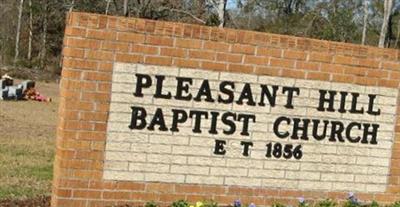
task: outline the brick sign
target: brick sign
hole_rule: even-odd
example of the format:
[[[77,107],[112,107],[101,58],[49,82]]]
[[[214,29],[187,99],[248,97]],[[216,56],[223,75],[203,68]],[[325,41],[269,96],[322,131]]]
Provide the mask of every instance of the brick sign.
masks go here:
[[[223,72],[219,72],[173,67],[115,63],[113,75],[110,111],[108,122],[104,178],[108,180],[158,181],[166,182],[267,187],[291,189],[324,190],[342,190],[366,192],[384,192],[387,184],[392,145],[397,97],[397,90],[388,88],[357,86],[346,84]]]
[[[122,204],[141,205],[151,199],[165,206],[178,199],[186,199],[192,202],[204,199],[213,199],[222,204],[228,204],[236,199],[262,206],[278,202],[295,205],[297,197],[302,196],[309,200],[325,198],[345,199],[348,192],[356,192],[361,199],[389,202],[399,199],[400,175],[397,115],[398,90],[400,77],[399,51],[293,37],[192,25],[80,13],[72,13],[68,16],[64,42],[60,113],[52,206],[106,206]]]

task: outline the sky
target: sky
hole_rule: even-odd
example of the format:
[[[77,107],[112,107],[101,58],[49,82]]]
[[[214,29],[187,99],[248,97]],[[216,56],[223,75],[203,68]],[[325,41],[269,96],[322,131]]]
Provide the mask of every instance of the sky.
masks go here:
[[[227,0],[227,8],[230,9],[236,8],[236,1],[238,0]]]

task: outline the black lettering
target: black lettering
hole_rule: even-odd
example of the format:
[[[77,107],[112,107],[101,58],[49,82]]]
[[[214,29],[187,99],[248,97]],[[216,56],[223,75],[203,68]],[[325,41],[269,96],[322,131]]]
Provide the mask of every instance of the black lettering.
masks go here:
[[[248,155],[249,157],[249,150],[251,145],[252,148],[253,144],[252,142],[241,141],[241,145],[243,146],[243,150],[242,155],[247,157]]]
[[[287,95],[287,102],[285,106],[287,108],[291,109],[295,108],[293,106],[293,96],[295,92],[297,96],[298,95],[300,94],[300,89],[295,87],[283,87],[283,89],[282,93],[285,94],[287,92],[288,92]]]
[[[270,91],[267,85],[261,85],[261,93],[259,105],[261,106],[265,106],[265,103],[264,98],[267,97],[269,104],[272,107],[274,107],[276,103],[276,94],[279,87],[275,85],[273,86],[272,87],[272,94]]]
[[[226,146],[226,141],[224,140],[215,140],[215,143],[214,154],[220,155],[224,155],[226,154],[226,150],[224,148],[225,144]]]
[[[177,83],[177,85],[175,99],[180,100],[184,100],[188,101],[191,100],[192,96],[189,92],[189,87],[192,83],[192,78],[178,77],[176,77]],[[182,94],[185,93],[187,94]]]
[[[209,82],[208,80],[204,80],[202,83],[202,84],[199,89],[197,96],[193,99],[196,101],[200,102],[202,96],[205,96],[205,101],[210,102],[214,102],[214,98],[213,100],[210,87]]]
[[[363,124],[364,130],[363,137],[361,143],[366,144],[368,144],[368,135],[371,135],[371,139],[369,143],[375,145],[377,144],[377,138],[378,128],[381,127],[377,124]],[[372,131],[369,131],[369,128],[372,127]]]
[[[342,122],[336,121],[331,121],[331,134],[329,140],[329,141],[334,142],[336,142],[336,136],[339,142],[344,142],[344,140],[342,136],[342,132],[344,131],[344,126]]]
[[[308,130],[308,126],[310,122],[310,120],[308,119],[304,119],[302,120],[298,118],[293,118],[293,132],[291,136],[292,139],[298,139],[300,138],[298,134],[299,131],[302,131],[302,134],[301,139],[306,140],[308,140],[307,132]],[[302,121],[303,122],[303,126],[300,126],[300,122]]]
[[[218,102],[228,104],[232,103],[234,100],[234,91],[233,91],[235,87],[234,83],[230,81],[224,81],[220,83],[219,88],[220,92],[228,96],[226,99],[223,99],[221,95],[218,95]],[[228,89],[227,87],[228,86],[232,89]]]
[[[211,116],[211,126],[209,132],[211,134],[218,134],[217,129],[216,130],[217,126],[217,119],[219,115],[219,112],[210,112]]]
[[[179,132],[178,123],[185,123],[183,122],[187,121],[188,116],[186,112],[187,111],[176,109],[172,109],[173,114],[172,123],[172,127],[169,129],[173,132]]]
[[[229,126],[229,129],[224,129],[223,132],[224,134],[229,135],[233,134],[235,132],[236,128],[236,126],[234,120],[237,120],[236,119],[236,114],[231,112],[227,112],[223,114],[221,118],[222,122],[226,125]],[[232,117],[233,119],[233,120],[229,120],[229,117]]]
[[[255,106],[255,102],[252,94],[251,85],[249,83],[245,83],[244,87],[243,88],[240,96],[236,103],[240,105],[244,104],[243,103],[243,99],[247,99],[247,105]]]
[[[382,110],[378,109],[375,111],[373,110],[374,106],[374,101],[376,97],[376,95],[369,94],[368,97],[369,97],[369,101],[367,113],[371,115],[380,115],[381,111]]]
[[[154,129],[155,125],[159,125],[159,130],[162,131],[166,131],[169,129],[166,126],[162,109],[161,108],[157,108],[155,113],[151,122],[147,128],[149,130],[154,131]]]
[[[358,103],[357,101],[360,94],[358,93],[351,93],[352,97],[352,102],[351,107],[349,111],[350,113],[363,114],[364,112],[364,108],[362,107],[359,109],[357,109],[357,103]]]
[[[135,74],[136,78],[137,76],[136,87],[135,92],[133,94],[134,96],[139,97],[143,97],[142,89],[150,87],[152,85],[152,81],[150,76],[149,75],[141,74]]]
[[[334,112],[335,111],[334,106],[334,101],[335,95],[338,93],[335,91],[333,91],[319,90],[320,96],[319,101],[319,105],[317,109],[319,111],[325,111],[324,103],[328,103],[328,108],[327,106],[326,111]],[[329,93],[329,97],[327,98],[324,96],[328,93],[327,92]]]
[[[281,133],[279,131],[279,125],[283,122],[287,122],[285,123],[290,124],[290,119],[286,117],[282,116],[278,118],[277,118],[274,123],[273,130],[275,135],[280,138],[286,138],[290,135],[288,131]]]
[[[204,119],[208,119],[208,113],[204,111],[190,111],[190,115],[189,113],[190,118],[192,118],[194,117],[195,124],[194,122],[194,128],[191,130],[195,133],[199,133],[203,132],[201,130],[201,119],[203,115],[206,118]]]
[[[340,113],[345,113],[346,111],[345,106],[346,100],[346,96],[349,94],[346,92],[340,92],[341,97],[340,101],[340,105],[338,111]]]
[[[146,119],[147,114],[145,109],[141,107],[131,107],[132,111],[131,120],[131,122],[129,126],[130,129],[138,129],[140,130],[145,128],[146,124]],[[138,120],[140,120],[140,124],[138,124]]]
[[[167,94],[163,94],[162,92],[163,82],[165,78],[165,76],[157,75],[155,77],[157,82],[156,87],[156,91],[154,95],[155,98],[157,98],[170,99],[171,98],[171,94],[169,91]]]
[[[354,137],[351,136],[351,132],[354,127],[356,127],[360,130],[361,129],[361,125],[360,123],[352,122],[347,126],[346,131],[346,138],[349,142],[353,143],[357,143],[359,142],[361,138],[360,136]]]
[[[243,126],[242,130],[240,134],[244,136],[249,136],[248,128],[249,124],[249,120],[252,120],[253,123],[255,123],[256,119],[255,115],[251,114],[239,114],[238,117],[238,121],[244,120],[243,121]]]
[[[325,120],[323,120],[324,126],[323,125],[323,130],[322,134],[318,134],[318,131],[320,120],[313,119],[312,121],[313,123],[313,138],[314,138],[319,141],[324,139],[326,136],[327,131],[327,127],[329,123],[329,121]]]

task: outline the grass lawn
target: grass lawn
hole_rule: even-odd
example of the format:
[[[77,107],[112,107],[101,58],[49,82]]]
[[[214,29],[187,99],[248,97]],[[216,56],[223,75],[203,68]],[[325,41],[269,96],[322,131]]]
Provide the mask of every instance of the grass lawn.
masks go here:
[[[17,102],[13,101],[0,101],[0,200],[6,198],[29,198],[41,195],[49,195],[51,192],[52,168],[54,156],[58,103],[58,85],[54,83],[36,83],[39,90],[42,94],[49,96],[53,98],[53,102],[49,103],[44,103],[29,101],[21,101]]]
[[[23,197],[33,197],[40,194],[48,194],[50,190],[52,175],[53,145],[53,141],[49,140],[35,140],[34,138],[30,138],[22,140],[15,140],[12,138],[0,138],[0,199],[4,198]]]

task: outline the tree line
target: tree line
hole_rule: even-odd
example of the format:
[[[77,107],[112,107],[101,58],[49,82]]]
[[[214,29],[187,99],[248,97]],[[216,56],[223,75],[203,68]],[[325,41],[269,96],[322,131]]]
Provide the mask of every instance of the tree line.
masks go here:
[[[11,65],[59,71],[59,67],[66,12],[79,11],[145,18],[159,20],[175,21],[212,26],[225,27],[306,37],[390,48],[400,48],[400,2],[395,0],[0,0],[0,65]]]

